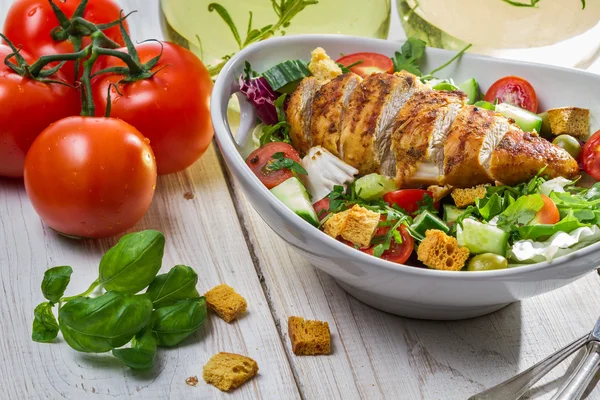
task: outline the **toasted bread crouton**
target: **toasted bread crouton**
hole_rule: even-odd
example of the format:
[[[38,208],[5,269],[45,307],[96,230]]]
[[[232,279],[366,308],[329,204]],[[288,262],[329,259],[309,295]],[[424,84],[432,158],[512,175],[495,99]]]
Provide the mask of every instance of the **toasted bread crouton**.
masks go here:
[[[312,355],[329,354],[331,349],[330,341],[331,341],[329,326],[327,322],[305,320],[303,317],[290,316],[288,320],[288,332],[291,342],[294,354],[299,355]]]
[[[319,47],[312,51],[311,56],[311,60],[308,69],[312,74],[320,83],[325,84],[343,73],[341,69],[327,54],[323,48]]]
[[[217,315],[228,323],[234,320],[241,314],[246,311],[247,305],[246,300],[231,287],[225,284],[221,284],[206,292],[205,296],[208,308],[214,311]]]
[[[457,271],[462,269],[471,252],[465,247],[459,247],[457,240],[454,237],[446,235],[443,231],[431,229],[426,231],[426,237],[420,244],[417,249],[418,259],[430,268],[441,270],[453,270]]]
[[[255,376],[259,369],[255,360],[241,355],[223,352],[220,352],[212,357],[203,368],[203,378],[206,383],[213,385],[222,391],[226,392],[231,390],[237,388]]]
[[[477,198],[481,198],[485,197],[486,193],[486,185],[478,185],[472,188],[468,188],[460,189],[462,188],[457,188],[452,191],[451,195],[454,200],[457,207],[460,208],[464,208],[470,205],[474,205]]]
[[[329,218],[324,224],[324,232],[329,235],[335,238],[340,237],[360,247],[368,247],[376,231],[380,218],[380,214],[369,210],[359,205],[355,204],[351,209],[338,213]]]
[[[552,134],[555,135],[567,134],[579,138],[586,137],[589,133],[589,129],[590,110],[576,107],[564,107],[547,110],[549,124]]]
[[[432,185],[427,188],[427,190],[433,194],[433,202],[437,202],[441,200],[452,192],[453,187],[449,185],[440,186],[438,185]]]

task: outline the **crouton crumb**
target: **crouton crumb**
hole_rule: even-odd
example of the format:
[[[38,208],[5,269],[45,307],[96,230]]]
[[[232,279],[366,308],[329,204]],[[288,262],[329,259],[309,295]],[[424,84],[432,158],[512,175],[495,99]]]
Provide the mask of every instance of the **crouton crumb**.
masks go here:
[[[443,231],[437,230],[427,230],[425,239],[421,243],[417,249],[418,259],[430,268],[441,270],[450,270],[457,271],[463,268],[470,253],[466,247],[459,247],[457,240],[454,237],[446,235]]]
[[[212,357],[203,368],[203,378],[207,384],[211,384],[221,390],[227,392],[240,386],[255,376],[259,369],[255,360],[241,355],[223,352],[220,352]]]
[[[471,188],[458,188],[453,190],[451,194],[452,198],[454,199],[455,203],[458,208],[464,208],[470,205],[474,205],[477,198],[481,199],[485,197],[486,193],[486,185],[478,185]]]
[[[329,354],[331,350],[331,340],[329,327],[327,322],[305,320],[303,317],[291,316],[288,320],[288,332],[292,345],[292,351],[297,355],[312,355]]]
[[[205,296],[208,308],[214,311],[217,315],[228,323],[239,317],[242,313],[246,312],[247,304],[246,300],[231,287],[225,284],[222,284],[217,286],[205,293]]]
[[[342,73],[341,69],[327,54],[323,48],[318,47],[311,52],[311,61],[308,68],[314,77],[322,84],[327,83]]]
[[[376,231],[380,218],[380,214],[367,209],[364,207],[355,204],[351,209],[335,214],[328,219],[324,224],[324,232],[329,235],[335,238],[340,237],[360,247],[368,247]]]

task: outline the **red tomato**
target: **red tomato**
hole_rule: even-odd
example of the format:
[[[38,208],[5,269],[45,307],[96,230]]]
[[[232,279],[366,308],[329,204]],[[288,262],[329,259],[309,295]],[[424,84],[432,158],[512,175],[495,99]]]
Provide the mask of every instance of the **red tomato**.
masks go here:
[[[501,103],[506,103],[514,105],[534,113],[537,113],[538,107],[538,101],[536,93],[532,85],[525,79],[515,76],[507,76],[495,81],[485,94],[485,100],[493,104],[496,99]]]
[[[59,26],[59,22],[48,0],[16,0],[9,9],[4,25],[3,32],[16,46],[21,46],[36,58],[45,55],[72,53],[75,49],[70,41],[54,41],[51,36],[51,31]],[[95,24],[105,24],[119,19],[121,8],[114,0],[90,0],[83,14],[84,19]],[[81,0],[54,0],[55,4],[62,10],[67,17],[72,17]],[[103,31],[107,37],[123,46],[125,45],[118,25]],[[74,75],[74,62],[69,62],[61,69],[71,82]],[[90,43],[90,37],[83,37],[82,48]]]
[[[392,239],[391,244],[389,249],[383,252],[381,258],[392,262],[402,264],[406,262],[410,256],[414,248],[414,239],[409,233],[405,225],[401,224],[399,228],[402,239],[401,245]],[[375,236],[384,235],[389,231],[390,227],[379,227]],[[365,249],[360,250],[366,253],[373,255],[375,245]]]
[[[351,65],[360,61],[360,63],[350,68],[351,71],[364,78],[374,73],[394,73],[394,68],[393,63],[390,58],[378,53],[364,52],[360,53],[355,53],[344,56],[337,60],[337,62],[345,66]]]
[[[596,180],[600,180],[600,130],[593,134],[583,147],[581,157],[580,157],[583,168],[586,172]]]
[[[292,171],[288,169],[270,170],[266,167],[273,161],[272,155],[280,152],[284,153],[284,157],[291,159],[299,163],[300,159],[298,152],[289,144],[281,142],[273,142],[264,145],[251,153],[245,162],[267,188],[271,189],[288,179],[294,176]]]
[[[319,219],[319,221],[321,221],[327,216],[329,208],[330,202],[329,204],[329,199],[330,198],[326,197],[318,201],[313,204],[313,207]]]
[[[13,177],[22,177],[25,158],[27,152],[35,138],[51,123],[65,117],[79,114],[80,106],[79,92],[75,89],[64,85],[51,83],[43,83],[17,75],[1,61],[0,66],[0,176]],[[0,61],[13,51],[8,46],[0,45]],[[68,82],[60,72],[52,76],[54,80]],[[27,52],[19,52],[29,64],[33,60]]]
[[[93,80],[92,85],[97,117],[105,114],[108,90],[111,85],[118,84],[119,88],[118,92],[112,87],[111,117],[122,119],[137,128],[150,142],[155,155],[159,174],[168,174],[180,171],[190,166],[200,158],[210,144],[214,133],[210,117],[209,100],[213,84],[207,69],[194,54],[180,46],[167,42],[163,42],[162,56],[152,71],[157,73],[152,77],[128,83],[120,83],[124,76],[119,74],[107,74],[99,76]],[[161,53],[161,44],[155,42],[148,42],[135,46],[143,64]],[[123,62],[115,57],[104,57],[98,61],[98,68],[117,67],[126,66]],[[126,52],[126,48],[119,51]]]
[[[548,224],[552,225],[557,223],[560,219],[560,214],[558,209],[554,202],[547,196],[543,194],[541,194],[542,199],[544,203],[543,207],[538,211],[529,225],[544,224]]]
[[[425,196],[426,195],[433,197],[432,193],[426,190],[420,189],[400,189],[386,194],[383,196],[383,200],[391,205],[395,204],[411,215],[415,213],[418,209]],[[438,201],[434,205],[435,209],[439,209],[440,205]]]
[[[118,119],[85,117],[69,117],[61,120],[51,125],[38,136],[27,155],[25,162],[25,186],[28,196],[41,219],[52,229],[70,236],[96,238],[112,236],[131,228],[144,216],[152,201],[156,184],[156,163],[147,139],[132,126]]]

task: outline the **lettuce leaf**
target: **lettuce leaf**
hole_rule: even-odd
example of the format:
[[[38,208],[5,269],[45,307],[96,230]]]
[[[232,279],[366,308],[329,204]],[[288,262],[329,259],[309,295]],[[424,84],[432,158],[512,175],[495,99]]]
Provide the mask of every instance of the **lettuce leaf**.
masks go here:
[[[522,239],[530,239],[535,241],[540,239],[544,240],[559,232],[564,232],[569,233],[578,228],[589,226],[589,224],[584,224],[575,216],[573,211],[571,210],[567,216],[557,223],[552,225],[546,224],[528,225],[518,228],[518,231]]]

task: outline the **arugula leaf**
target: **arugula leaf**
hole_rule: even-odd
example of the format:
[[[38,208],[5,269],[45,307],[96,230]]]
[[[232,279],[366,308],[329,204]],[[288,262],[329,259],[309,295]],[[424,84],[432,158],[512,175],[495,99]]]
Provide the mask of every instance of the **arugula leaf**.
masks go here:
[[[518,228],[521,239],[530,239],[536,241],[545,240],[557,232],[564,232],[569,233],[574,230],[581,227],[589,226],[589,224],[582,223],[574,214],[572,210],[562,220],[557,223],[552,225],[546,224],[528,225]]]
[[[422,40],[411,37],[410,36],[402,46],[400,51],[395,53],[393,57],[391,58],[394,65],[394,71],[399,72],[403,70],[418,76],[422,76],[423,75],[419,68],[418,63],[423,57],[425,51],[426,43]]]
[[[263,128],[259,141],[261,146],[271,142],[282,142],[291,144],[291,140],[289,136],[289,131],[290,127],[285,112],[284,106],[287,94],[283,94],[274,101],[278,119],[278,122],[273,125],[268,125]]]
[[[500,197],[498,193],[493,193],[491,196],[487,196],[482,199],[476,199],[476,206],[478,211],[482,218],[488,221],[494,217],[500,214],[504,211],[504,198]]]
[[[581,193],[581,196],[586,200],[590,201],[599,200],[600,198],[600,182],[597,182],[590,188],[586,191]]]
[[[421,200],[417,202],[418,209],[417,210],[415,214],[416,215],[417,215],[425,211],[427,211],[433,213],[434,215],[438,215],[438,210],[434,207],[434,203],[433,199],[428,193],[424,194]]]
[[[401,218],[387,231],[385,235],[377,236],[373,239],[371,243],[376,246],[373,249],[373,255],[378,258],[382,256],[384,252],[390,249],[393,239],[396,243],[400,244],[402,243],[402,239],[401,235],[398,231],[399,227],[405,220],[405,218]]]
[[[508,231],[514,230],[513,228],[522,226],[530,222],[538,211],[544,206],[544,202],[540,194],[533,194],[520,197],[512,204],[505,209],[499,216],[497,226],[501,229]]]
[[[365,62],[363,60],[359,60],[346,66],[338,62],[335,63],[340,67],[340,68],[342,71],[342,73],[348,73],[352,71],[350,69],[353,67],[361,64]]]
[[[292,159],[285,157],[285,154],[282,152],[277,152],[272,155],[273,161],[268,164],[267,169],[271,171],[275,171],[283,169],[288,169],[295,173],[307,175],[307,171],[298,163]]]

